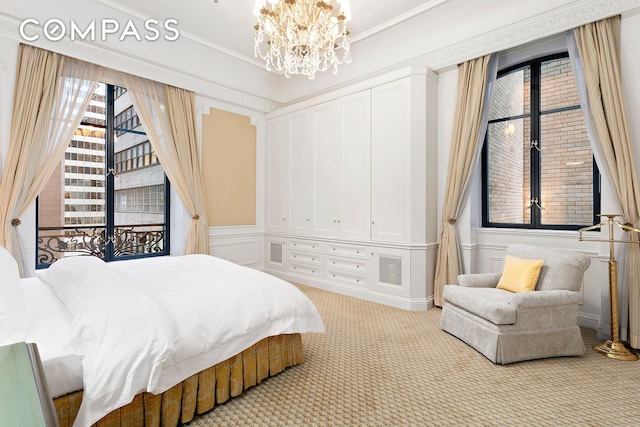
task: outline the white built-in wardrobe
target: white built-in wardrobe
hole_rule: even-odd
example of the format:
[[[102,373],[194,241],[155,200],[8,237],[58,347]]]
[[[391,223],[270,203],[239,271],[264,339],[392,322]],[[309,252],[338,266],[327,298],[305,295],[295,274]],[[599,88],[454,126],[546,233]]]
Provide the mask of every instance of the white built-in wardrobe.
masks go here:
[[[268,114],[266,127],[265,170],[265,270],[285,279],[407,309],[418,310],[432,306],[433,280],[437,242],[437,166],[436,139],[437,76],[423,67],[413,66],[389,73],[321,98]]]

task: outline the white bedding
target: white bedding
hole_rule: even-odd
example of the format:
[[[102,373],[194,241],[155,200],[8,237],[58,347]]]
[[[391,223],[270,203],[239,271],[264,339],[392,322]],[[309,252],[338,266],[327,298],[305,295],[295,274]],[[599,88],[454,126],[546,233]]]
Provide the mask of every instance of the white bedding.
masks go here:
[[[192,375],[238,353],[266,337],[286,333],[323,332],[325,327],[314,305],[297,287],[272,276],[207,255],[190,255],[178,257],[163,257],[95,264],[95,258],[76,257],[58,261],[39,277],[50,285],[71,315],[71,342],[76,354],[83,356],[83,387],[86,393],[75,426],[90,425],[114,409],[127,403],[140,391],[160,393]]]
[[[71,318],[64,306],[50,287],[35,277],[33,278],[21,279],[21,285],[27,304],[28,331],[26,341],[36,343],[42,360],[44,370],[48,381],[49,391],[53,398],[75,391],[81,390],[83,386],[82,379],[82,362],[79,356],[75,355],[74,351],[70,344],[71,334]]]

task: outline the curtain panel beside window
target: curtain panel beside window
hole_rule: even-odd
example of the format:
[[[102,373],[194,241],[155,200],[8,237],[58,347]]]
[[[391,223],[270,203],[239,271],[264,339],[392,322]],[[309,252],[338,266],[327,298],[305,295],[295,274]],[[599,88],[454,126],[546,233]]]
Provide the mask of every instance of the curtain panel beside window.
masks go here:
[[[208,226],[200,161],[198,152],[195,115],[195,93],[123,73],[124,83],[131,95],[134,106],[163,167],[169,179],[192,218],[187,238],[186,253],[209,254]]]
[[[626,117],[622,87],[620,45],[620,15],[578,27],[568,37],[570,55],[574,66],[580,99],[593,152],[601,172],[605,174],[614,190],[616,202],[624,217],[623,222],[631,224],[634,228],[640,228],[640,193]],[[624,237],[637,243],[617,245],[616,250],[621,261],[621,279],[618,284],[622,298],[620,309],[621,340],[627,335],[630,346],[634,348],[640,348],[640,244],[637,233],[629,233]]]
[[[102,72],[101,67],[31,46],[20,45],[19,51],[17,75],[9,149],[0,183],[0,246],[5,246],[18,262],[21,276],[27,271],[21,255],[21,245],[18,232],[20,218],[35,200],[60,160],[80,122]]]
[[[459,65],[459,70],[456,106],[443,208],[442,219],[434,283],[434,305],[443,306],[442,294],[445,284],[457,284],[457,276],[462,271],[460,250],[456,219],[467,201],[471,178],[478,163],[487,127],[492,85],[495,81],[497,73],[497,55],[488,55]]]

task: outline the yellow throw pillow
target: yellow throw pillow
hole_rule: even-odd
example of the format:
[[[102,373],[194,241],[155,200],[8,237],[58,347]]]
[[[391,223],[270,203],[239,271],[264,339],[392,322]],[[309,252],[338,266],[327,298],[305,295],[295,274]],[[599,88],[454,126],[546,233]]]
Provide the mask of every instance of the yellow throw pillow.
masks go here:
[[[534,290],[538,279],[543,260],[539,260],[525,259],[507,255],[505,261],[503,272],[498,284],[497,288],[513,292],[525,292]]]

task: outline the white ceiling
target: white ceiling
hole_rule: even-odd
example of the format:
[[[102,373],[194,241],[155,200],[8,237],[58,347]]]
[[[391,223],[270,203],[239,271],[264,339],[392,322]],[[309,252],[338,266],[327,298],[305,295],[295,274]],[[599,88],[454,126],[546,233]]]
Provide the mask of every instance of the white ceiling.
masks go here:
[[[124,41],[113,35],[107,38],[75,41],[69,37],[51,42],[42,36],[32,44],[104,66],[188,89],[208,97],[261,111],[268,111],[355,84],[409,65],[425,66],[438,73],[451,69],[460,62],[493,52],[501,52],[566,31],[580,25],[622,12],[640,14],[640,0],[350,0],[352,17],[348,25],[351,33],[353,61],[340,67],[339,74],[319,73],[313,81],[299,75],[288,79],[265,70],[264,62],[255,60],[253,46],[255,0],[179,0],[0,0],[0,65],[12,57],[10,50],[3,51],[3,37],[22,43],[18,29],[26,18],[36,18],[40,24],[29,28],[29,32],[42,34],[42,23],[57,17],[69,26],[72,20],[84,29],[91,20],[114,19],[122,25],[131,18],[140,29],[141,21],[151,18],[161,21],[176,19],[180,35],[177,41],[138,41],[130,37]],[[17,44],[9,44],[10,49],[17,49]]]
[[[170,1],[144,0],[97,0],[98,2],[130,15],[143,19],[150,17],[163,20],[171,18],[177,19],[181,37],[187,37],[220,51],[237,57],[248,62],[255,62],[253,41],[254,27],[256,20],[254,13],[255,0],[192,0]],[[357,42],[450,0],[350,0],[353,19],[347,22],[352,41]]]

